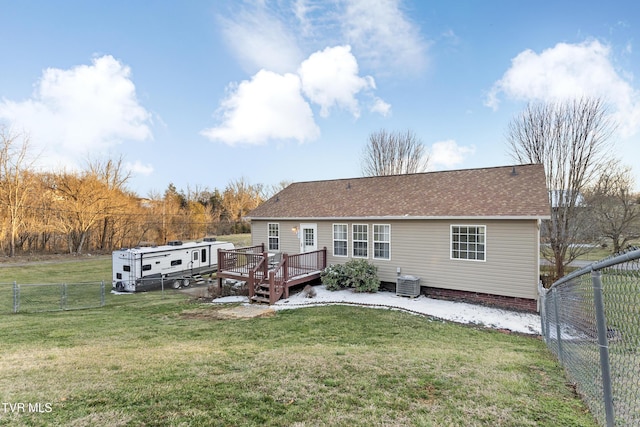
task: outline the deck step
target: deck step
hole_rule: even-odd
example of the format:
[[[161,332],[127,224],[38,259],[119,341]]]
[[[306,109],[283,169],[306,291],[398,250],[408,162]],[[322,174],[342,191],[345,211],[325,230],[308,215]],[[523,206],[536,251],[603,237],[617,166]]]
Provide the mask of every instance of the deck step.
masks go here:
[[[263,297],[255,295],[255,296],[252,297],[252,300],[256,302],[269,304],[270,302],[269,298],[267,297]]]

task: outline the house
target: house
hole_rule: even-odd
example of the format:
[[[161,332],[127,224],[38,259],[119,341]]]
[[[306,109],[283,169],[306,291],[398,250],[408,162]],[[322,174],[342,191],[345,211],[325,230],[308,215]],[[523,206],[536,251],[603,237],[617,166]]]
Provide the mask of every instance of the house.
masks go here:
[[[549,202],[543,164],[509,166],[376,177],[369,177],[293,183],[249,213],[253,245],[264,244],[265,252],[297,254],[325,248],[327,265],[347,262],[352,259],[365,259],[377,266],[381,281],[394,284],[398,276],[412,275],[420,278],[421,293],[435,297],[470,300],[534,311],[537,307],[540,254],[540,221],[549,218]]]

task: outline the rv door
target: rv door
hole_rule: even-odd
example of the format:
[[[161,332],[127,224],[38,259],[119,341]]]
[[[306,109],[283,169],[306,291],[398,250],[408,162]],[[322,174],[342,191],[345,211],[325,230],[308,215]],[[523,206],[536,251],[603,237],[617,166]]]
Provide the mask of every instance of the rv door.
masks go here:
[[[191,258],[191,269],[193,270],[197,270],[199,269],[201,264],[200,255],[199,249],[196,249],[192,251]]]

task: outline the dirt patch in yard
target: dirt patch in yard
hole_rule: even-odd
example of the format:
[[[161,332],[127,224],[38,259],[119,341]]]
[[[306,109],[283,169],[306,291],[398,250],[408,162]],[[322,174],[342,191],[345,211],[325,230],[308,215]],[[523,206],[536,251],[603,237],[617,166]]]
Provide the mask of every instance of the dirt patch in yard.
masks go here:
[[[194,284],[189,287],[179,289],[178,292],[186,294],[194,298],[201,299],[208,299],[212,298],[210,287],[211,286],[216,284],[212,281],[213,282],[206,282],[202,284]]]
[[[184,318],[197,319],[227,320],[232,319],[246,319],[260,317],[270,317],[275,315],[276,311],[267,306],[257,305],[236,305],[228,307],[221,307],[213,306],[210,308],[201,308],[183,311],[180,316]]]

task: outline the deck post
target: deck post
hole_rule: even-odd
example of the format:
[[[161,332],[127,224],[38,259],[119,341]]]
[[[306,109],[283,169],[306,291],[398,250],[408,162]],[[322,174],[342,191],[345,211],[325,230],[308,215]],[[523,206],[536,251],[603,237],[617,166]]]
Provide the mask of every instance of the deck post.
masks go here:
[[[254,272],[255,271],[251,270],[248,273],[248,279],[247,283],[248,287],[249,300],[251,301],[255,294],[254,279]]]
[[[325,246],[322,251],[322,264],[321,269],[323,270],[325,269],[327,265],[326,266],[327,256],[327,247]]]
[[[290,297],[289,296],[289,283],[288,285],[289,279],[289,256],[286,252],[283,255],[283,264],[282,264],[284,271],[284,280],[283,282],[285,299]]]
[[[289,278],[289,256],[287,253],[283,253],[283,259],[284,277],[284,281],[285,283],[288,282]]]
[[[270,305],[272,305],[276,302],[275,299],[275,272],[276,271],[272,270],[268,272],[269,290],[269,301]]]
[[[219,296],[222,296],[223,289],[222,282],[223,278],[221,277],[219,273],[221,272],[223,267],[222,262],[223,257],[222,252],[219,248],[217,254],[217,268],[216,277],[218,285],[218,292]]]
[[[268,278],[269,270],[269,266],[268,253],[266,252],[262,252],[263,260],[263,275],[262,273],[263,280]]]

